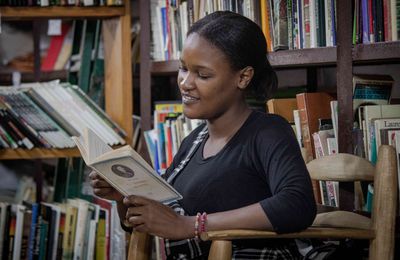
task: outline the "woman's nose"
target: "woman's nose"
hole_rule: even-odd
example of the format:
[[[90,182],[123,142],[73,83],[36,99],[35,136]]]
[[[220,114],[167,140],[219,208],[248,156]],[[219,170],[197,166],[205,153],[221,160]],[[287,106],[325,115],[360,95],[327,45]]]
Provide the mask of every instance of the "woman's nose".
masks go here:
[[[193,88],[193,80],[192,73],[188,72],[185,73],[181,75],[180,76],[179,87],[185,90],[187,90]]]

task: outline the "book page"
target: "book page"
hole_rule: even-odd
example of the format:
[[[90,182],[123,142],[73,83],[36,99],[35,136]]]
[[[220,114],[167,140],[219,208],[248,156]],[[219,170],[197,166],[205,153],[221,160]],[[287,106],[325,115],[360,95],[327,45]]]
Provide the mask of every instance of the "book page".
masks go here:
[[[113,151],[113,149],[95,133],[95,132],[88,128],[85,128],[84,133],[84,138],[86,142],[87,148],[87,155],[90,162],[92,162],[98,157],[108,152]]]
[[[85,162],[86,165],[90,165],[91,162],[90,161],[87,155],[86,143],[85,142],[82,136],[77,137],[75,136],[71,136],[72,140],[74,141],[80,152],[82,157]]]

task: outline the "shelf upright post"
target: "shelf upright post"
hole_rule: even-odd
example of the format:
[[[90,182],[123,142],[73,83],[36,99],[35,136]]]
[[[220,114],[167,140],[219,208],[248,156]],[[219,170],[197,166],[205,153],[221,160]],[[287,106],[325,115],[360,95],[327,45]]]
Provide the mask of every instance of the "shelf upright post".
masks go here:
[[[352,62],[352,1],[344,0],[337,0],[337,75],[336,73],[337,83],[338,111],[338,146],[339,152],[353,154],[352,134],[353,122],[353,102],[352,98],[353,94],[352,85],[353,69]],[[340,182],[339,201],[340,208],[346,210],[354,210],[354,184],[352,183]]]
[[[144,0],[140,0],[140,22],[141,26],[140,41],[140,55],[141,59],[140,68],[140,102],[141,126],[143,130],[147,130],[151,129],[151,86],[150,51],[150,34],[151,30],[150,25],[150,1]]]

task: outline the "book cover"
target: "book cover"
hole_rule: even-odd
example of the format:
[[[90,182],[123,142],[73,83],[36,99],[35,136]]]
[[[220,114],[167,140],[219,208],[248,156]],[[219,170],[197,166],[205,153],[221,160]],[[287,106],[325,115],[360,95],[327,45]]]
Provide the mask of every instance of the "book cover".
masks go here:
[[[180,199],[181,195],[171,186],[157,174],[153,168],[136,152],[130,146],[125,146],[114,150],[108,145],[90,129],[86,129],[85,134],[79,137],[72,137],[80,151],[83,159],[87,165],[95,170],[112,186],[125,196],[136,195],[163,202]]]
[[[42,63],[41,67],[41,71],[50,71],[54,70],[54,67],[56,63],[57,59],[59,55],[66,35],[69,30],[69,25],[65,23],[62,26],[62,31],[61,35],[53,36],[52,36],[49,47],[47,51],[47,54]]]
[[[309,161],[315,158],[314,142],[312,136],[312,134],[318,131],[318,119],[322,118],[327,119],[331,118],[330,102],[334,100],[333,97],[326,93],[319,92],[317,93],[301,93],[296,96],[299,113],[301,129],[303,145],[304,145],[306,158],[305,161]],[[319,185],[317,181],[312,180],[314,195],[316,199],[317,203],[321,203],[320,189]]]
[[[290,123],[294,123],[293,111],[297,109],[297,102],[296,98],[286,98],[284,99],[271,99],[267,101],[267,108],[269,113],[277,114],[283,117]]]
[[[388,75],[353,75],[353,112],[355,115],[359,106],[364,105],[369,105],[373,104],[380,105],[388,104],[391,97],[391,93],[394,82],[393,78]]]

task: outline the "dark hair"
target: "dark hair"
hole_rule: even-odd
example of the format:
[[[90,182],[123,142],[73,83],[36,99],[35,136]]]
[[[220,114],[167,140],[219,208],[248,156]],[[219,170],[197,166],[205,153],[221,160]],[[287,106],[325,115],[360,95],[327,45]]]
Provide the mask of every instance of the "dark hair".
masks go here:
[[[253,78],[246,89],[252,92],[258,98],[268,100],[277,88],[277,77],[268,60],[267,55],[267,44],[263,33],[259,26],[249,19],[239,14],[228,11],[218,11],[208,15],[194,23],[186,35],[188,36],[193,33],[197,33],[219,49],[225,54],[234,70],[239,70],[249,66],[253,67],[254,72]]]

